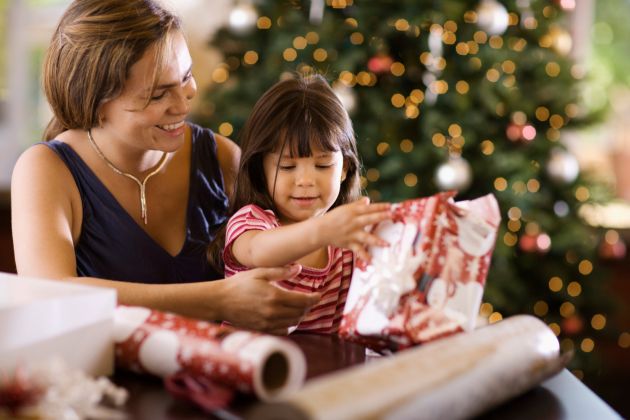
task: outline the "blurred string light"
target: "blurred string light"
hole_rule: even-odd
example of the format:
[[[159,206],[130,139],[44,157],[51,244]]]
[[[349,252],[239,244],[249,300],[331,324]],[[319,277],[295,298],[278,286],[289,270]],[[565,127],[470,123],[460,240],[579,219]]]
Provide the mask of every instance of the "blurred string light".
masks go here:
[[[570,209],[569,204],[565,202],[567,201],[559,200],[554,203],[553,209],[555,214],[559,217],[566,217],[569,213]]]
[[[266,16],[261,16],[257,21],[257,28],[261,30],[266,30],[271,28],[272,24],[272,22],[270,18]]]
[[[400,147],[401,151],[405,153],[409,153],[413,150],[414,146],[414,143],[409,139],[403,139],[400,143]]]
[[[580,295],[582,290],[582,288],[579,282],[575,281],[571,282],[567,285],[567,293],[572,297],[576,297]]]
[[[483,302],[480,306],[479,313],[482,317],[489,317],[494,311],[493,306],[491,303],[487,302]]]
[[[595,314],[591,319],[591,324],[592,328],[596,330],[600,330],[604,329],[605,326],[607,321],[605,316],[602,314]]]
[[[573,46],[573,41],[569,32],[559,25],[551,25],[547,33],[542,36],[538,41],[540,46],[544,48],[552,48],[560,54],[564,56],[568,55]]]
[[[222,64],[214,70],[213,71],[211,77],[214,82],[219,84],[223,83],[227,80],[229,76],[229,72],[226,64]]]
[[[488,322],[491,324],[501,321],[503,319],[503,315],[499,312],[493,312],[488,318]]]
[[[556,336],[559,336],[561,332],[560,326],[557,323],[553,322],[547,325],[549,326],[549,327]]]
[[[250,50],[245,53],[243,57],[243,63],[246,65],[253,65],[257,63],[259,58],[258,53],[252,50]]]
[[[543,317],[547,314],[549,310],[549,306],[548,305],[545,301],[539,300],[534,304],[533,309],[534,314],[538,316],[539,317]]]

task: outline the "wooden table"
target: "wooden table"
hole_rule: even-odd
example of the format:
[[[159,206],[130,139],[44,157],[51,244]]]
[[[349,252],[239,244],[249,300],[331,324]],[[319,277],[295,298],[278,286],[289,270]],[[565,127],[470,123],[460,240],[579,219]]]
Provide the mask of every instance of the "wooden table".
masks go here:
[[[484,414],[480,419],[533,419],[541,420],[564,419],[617,419],[621,417],[569,372],[565,370],[528,392]],[[148,376],[142,376],[131,373],[118,371],[113,378],[114,382],[127,388],[131,394],[125,409],[130,419],[149,420],[193,420],[210,418],[239,419],[256,403],[252,398],[239,397],[232,405],[229,410],[216,412],[214,416],[207,414],[188,402],[176,400],[164,389],[161,380]],[[307,378],[311,378],[350,366],[367,362],[364,347],[344,341],[335,336],[295,334],[290,337],[304,351],[308,365]]]

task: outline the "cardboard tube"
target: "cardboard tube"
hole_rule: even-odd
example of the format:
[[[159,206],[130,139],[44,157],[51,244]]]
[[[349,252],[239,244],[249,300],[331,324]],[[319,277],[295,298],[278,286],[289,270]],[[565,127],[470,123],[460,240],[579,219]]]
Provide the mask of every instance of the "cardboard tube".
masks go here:
[[[566,360],[560,356],[558,340],[552,331],[539,319],[526,315],[512,317],[469,333],[462,333],[401,352],[393,356],[317,378],[279,404],[258,405],[251,414],[252,418],[268,419],[301,418],[334,420],[351,418],[356,419],[378,418],[393,419],[430,419],[441,418],[456,419],[472,417],[525,391],[562,369]]]

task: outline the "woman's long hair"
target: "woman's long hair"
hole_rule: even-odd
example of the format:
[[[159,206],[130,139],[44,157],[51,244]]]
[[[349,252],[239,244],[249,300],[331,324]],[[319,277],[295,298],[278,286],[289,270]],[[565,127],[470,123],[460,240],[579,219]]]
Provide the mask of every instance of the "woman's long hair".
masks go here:
[[[151,46],[156,45],[156,65],[152,78],[154,88],[166,61],[166,52],[170,45],[171,31],[180,28],[180,22],[177,17],[151,0],[75,0],[67,9],[53,35],[45,60],[43,71],[43,88],[54,115],[44,133],[44,139],[48,141],[67,129],[88,129],[99,125],[99,109],[105,100],[115,98],[122,92],[131,68]]]
[[[332,207],[351,202],[360,197],[360,166],[354,132],[350,118],[340,101],[325,79],[321,75],[295,76],[279,82],[266,91],[257,102],[243,129],[240,139],[242,154],[236,181],[234,196],[230,206],[229,215],[233,214],[245,205],[255,204],[265,209],[270,209],[277,213],[272,196],[268,190],[263,167],[263,159],[266,154],[288,150],[292,157],[311,157],[311,146],[327,152],[341,151],[347,176],[341,185],[339,195]],[[225,238],[225,225],[218,233],[208,252],[209,261],[217,269],[222,268],[222,255]]]

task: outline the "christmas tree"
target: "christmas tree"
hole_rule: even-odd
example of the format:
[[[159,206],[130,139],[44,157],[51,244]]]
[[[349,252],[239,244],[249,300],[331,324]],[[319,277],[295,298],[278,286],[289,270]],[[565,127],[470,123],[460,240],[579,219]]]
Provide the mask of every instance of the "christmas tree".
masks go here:
[[[235,140],[256,99],[276,81],[294,72],[325,74],[352,117],[364,166],[363,187],[374,200],[398,201],[433,194],[441,190],[459,190],[458,200],[494,193],[499,201],[503,217],[481,311],[491,323],[516,313],[532,313],[544,320],[559,336],[563,350],[575,350],[572,368],[578,377],[594,368],[597,340],[613,328],[606,324],[609,308],[597,259],[601,233],[584,223],[578,212],[582,205],[607,199],[607,190],[580,173],[578,163],[562,143],[563,133],[589,119],[580,101],[580,85],[585,80],[584,70],[568,58],[572,40],[566,29],[566,8],[575,7],[572,1],[524,0],[403,0],[391,1],[298,0],[239,2],[232,11],[229,24],[215,35],[210,43],[224,54],[224,62],[212,71],[213,84],[196,119]],[[619,238],[609,231],[605,245],[614,245]]]

